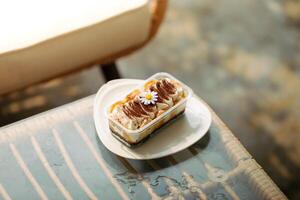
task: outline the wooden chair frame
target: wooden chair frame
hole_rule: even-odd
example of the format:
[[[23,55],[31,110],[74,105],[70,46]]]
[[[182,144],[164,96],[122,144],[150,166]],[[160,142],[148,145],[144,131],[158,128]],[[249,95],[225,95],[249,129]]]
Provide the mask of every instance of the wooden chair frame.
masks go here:
[[[150,29],[148,37],[145,41],[140,44],[133,46],[130,47],[121,51],[108,56],[96,61],[96,63],[91,63],[89,64],[90,66],[94,64],[104,63],[99,66],[100,70],[103,74],[105,78],[106,82],[107,81],[114,79],[121,78],[121,76],[117,68],[116,59],[129,54],[138,49],[142,47],[146,44],[155,36],[164,17],[166,10],[168,1],[166,0],[152,0],[151,3],[151,14],[152,16]]]

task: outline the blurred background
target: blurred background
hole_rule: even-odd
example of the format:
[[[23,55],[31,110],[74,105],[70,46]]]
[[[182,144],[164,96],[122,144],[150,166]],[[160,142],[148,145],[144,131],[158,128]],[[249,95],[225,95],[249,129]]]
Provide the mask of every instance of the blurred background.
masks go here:
[[[136,78],[143,79],[159,71],[169,72],[193,88],[195,93],[205,100],[225,122],[246,148],[290,199],[300,199],[300,1],[293,0],[170,0],[167,15],[158,35],[151,43],[141,50],[128,57],[121,59],[118,63],[120,72],[124,78]],[[0,126],[2,126],[95,93],[104,82],[98,68],[92,68],[87,70],[32,87],[0,97]]]

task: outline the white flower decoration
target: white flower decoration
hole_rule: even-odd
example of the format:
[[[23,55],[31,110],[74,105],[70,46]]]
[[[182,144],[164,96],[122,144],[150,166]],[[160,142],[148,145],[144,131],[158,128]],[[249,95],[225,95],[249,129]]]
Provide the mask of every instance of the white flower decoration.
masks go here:
[[[155,104],[157,100],[158,96],[157,92],[151,91],[146,91],[148,92],[143,92],[139,97],[140,100],[144,105]]]

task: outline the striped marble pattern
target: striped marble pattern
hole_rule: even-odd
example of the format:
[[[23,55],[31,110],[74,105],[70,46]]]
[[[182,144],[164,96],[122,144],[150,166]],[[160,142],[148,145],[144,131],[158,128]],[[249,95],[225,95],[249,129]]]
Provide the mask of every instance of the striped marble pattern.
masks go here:
[[[75,102],[7,126],[0,129],[0,199],[8,200],[13,199],[128,199],[286,199],[283,194],[243,147],[217,116],[213,112],[213,124],[206,136],[188,149],[173,155],[161,159],[140,161],[130,160],[119,157],[109,152],[102,144],[97,137],[93,123],[92,112],[92,106],[94,95]]]

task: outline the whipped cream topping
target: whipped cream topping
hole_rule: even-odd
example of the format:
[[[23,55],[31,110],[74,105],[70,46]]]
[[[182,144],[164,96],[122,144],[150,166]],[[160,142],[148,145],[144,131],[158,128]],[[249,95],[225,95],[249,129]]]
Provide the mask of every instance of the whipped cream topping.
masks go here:
[[[138,94],[131,98],[126,100],[126,101],[119,104],[111,110],[111,117],[118,122],[128,129],[135,130],[141,128],[179,102],[180,100],[184,98],[184,94],[182,86],[178,83],[174,81],[167,78],[157,80],[151,80],[150,84],[145,84],[144,92],[145,91],[157,92],[157,103],[153,104],[146,105],[141,102]]]

